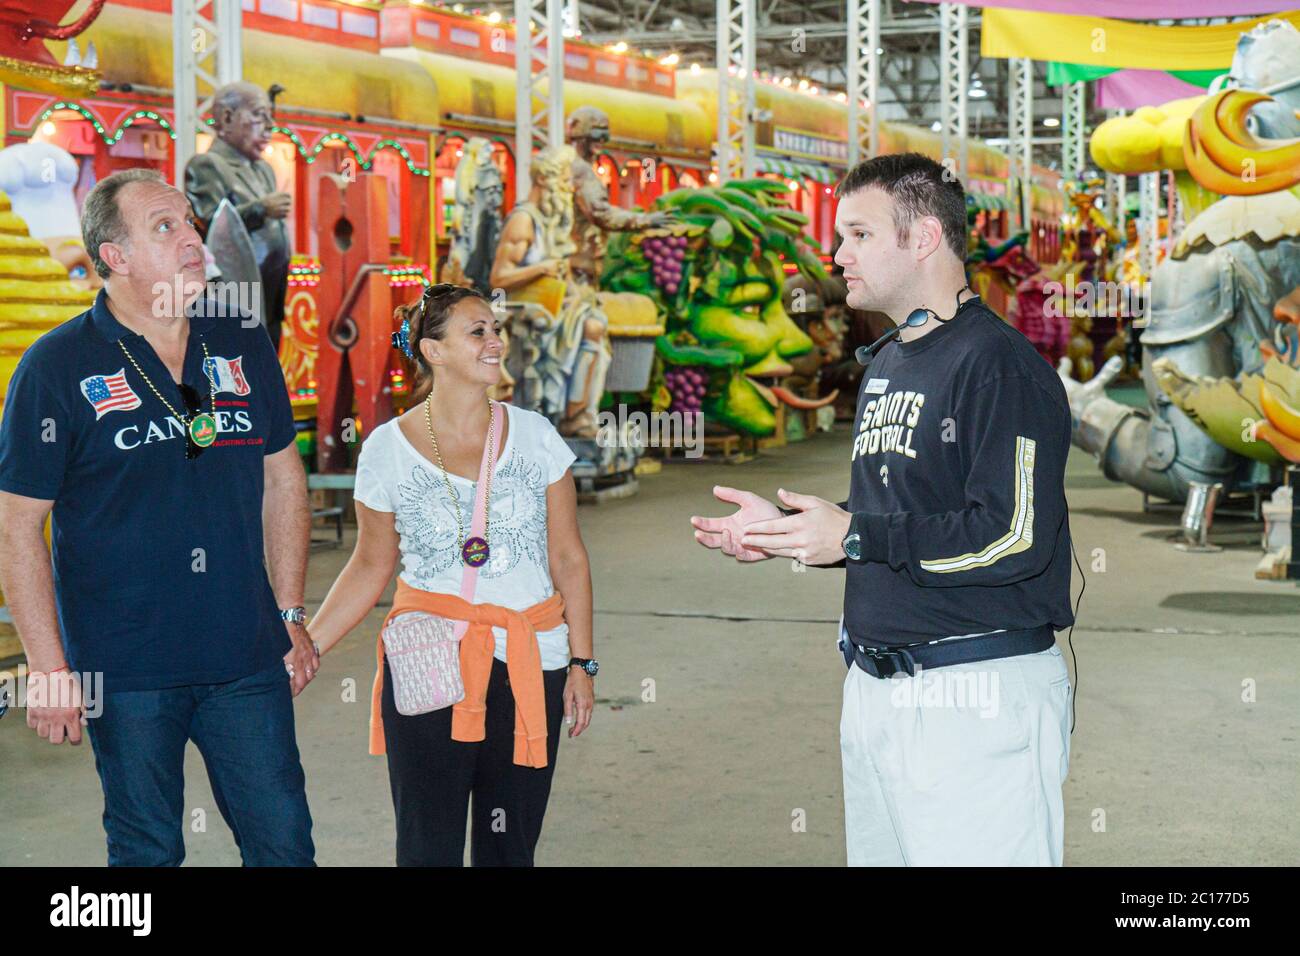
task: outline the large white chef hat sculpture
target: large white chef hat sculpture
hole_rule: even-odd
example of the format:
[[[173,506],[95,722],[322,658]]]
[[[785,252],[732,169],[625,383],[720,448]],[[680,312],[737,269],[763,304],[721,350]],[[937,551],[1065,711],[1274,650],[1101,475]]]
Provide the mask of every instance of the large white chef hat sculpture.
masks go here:
[[[74,191],[79,175],[79,164],[66,150],[48,142],[32,141],[0,149],[0,188],[10,199],[14,212],[24,220],[31,235],[45,242],[52,256],[68,268],[70,279],[79,287],[98,288],[103,282],[95,273],[82,243],[80,222]]]

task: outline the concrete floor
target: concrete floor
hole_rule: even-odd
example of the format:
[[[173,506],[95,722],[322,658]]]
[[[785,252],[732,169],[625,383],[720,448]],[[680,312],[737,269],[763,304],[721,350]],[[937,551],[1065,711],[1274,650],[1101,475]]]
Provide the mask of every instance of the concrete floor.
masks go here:
[[[837,571],[794,572],[787,560],[740,567],[694,545],[686,517],[695,512],[720,513],[709,493],[715,483],[735,484],[772,496],[778,486],[839,500],[847,490],[849,433],[843,429],[736,466],[681,462],[643,480],[637,498],[581,510],[582,528],[594,567],[599,701],[593,725],[583,739],[563,742],[539,857],[539,864],[844,864],[838,729],[843,662],[832,646],[844,577]],[[1068,488],[1077,554],[1087,570],[1087,591],[1073,636],[1078,665],[1077,725],[1066,792],[1066,862],[1071,865],[1295,864],[1300,858],[1300,626],[1300,594],[1292,584],[1254,581],[1260,526],[1219,518],[1212,535],[1228,549],[1215,555],[1180,553],[1167,541],[1178,514],[1142,515],[1139,493],[1103,480],[1089,457],[1076,452],[1070,463]],[[296,707],[320,864],[387,865],[393,860],[393,823],[385,764],[366,755],[367,701],[382,606],[334,653]],[[98,865],[105,859],[100,793],[90,750],[44,745],[13,711],[0,725],[0,865]],[[216,811],[198,754],[191,747],[187,768],[187,807],[207,813],[207,831],[187,833],[188,863],[222,865],[239,862],[229,833]],[[348,555],[346,548],[313,555],[307,602],[318,604]],[[806,815],[806,832],[792,832],[797,809]],[[1245,681],[1254,683],[1256,702],[1242,702]]]

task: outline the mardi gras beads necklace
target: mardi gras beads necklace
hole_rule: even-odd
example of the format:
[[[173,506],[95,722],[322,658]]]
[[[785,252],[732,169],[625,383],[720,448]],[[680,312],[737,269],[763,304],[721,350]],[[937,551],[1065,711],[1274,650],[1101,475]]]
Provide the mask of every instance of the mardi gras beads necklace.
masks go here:
[[[449,494],[453,501],[458,530],[457,541],[461,543],[461,555],[463,563],[477,569],[487,562],[490,552],[488,540],[490,513],[491,474],[489,470],[486,480],[485,499],[489,504],[485,509],[483,537],[474,536],[465,540],[459,498],[449,478],[432,425],[432,393],[424,402],[426,423],[431,444]],[[489,418],[487,455],[495,446],[495,412],[493,403],[489,400]]]
[[[200,406],[192,417],[178,412],[166,399],[143,371],[123,341],[119,339],[118,344],[140,377],[169,412],[187,431],[190,438],[199,449],[208,448],[216,439],[218,432],[215,416],[215,386],[208,371],[211,361],[205,341],[201,341],[205,359],[203,369],[209,383],[209,392],[211,412],[203,413]]]

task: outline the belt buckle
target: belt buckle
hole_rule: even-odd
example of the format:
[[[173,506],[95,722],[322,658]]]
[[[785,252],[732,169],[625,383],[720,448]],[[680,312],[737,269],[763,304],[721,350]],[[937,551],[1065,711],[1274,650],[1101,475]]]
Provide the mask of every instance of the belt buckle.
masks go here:
[[[871,660],[876,670],[875,676],[885,679],[901,672],[911,676],[915,676],[915,661],[911,654],[904,649],[898,648],[888,650],[872,647],[861,648]]]

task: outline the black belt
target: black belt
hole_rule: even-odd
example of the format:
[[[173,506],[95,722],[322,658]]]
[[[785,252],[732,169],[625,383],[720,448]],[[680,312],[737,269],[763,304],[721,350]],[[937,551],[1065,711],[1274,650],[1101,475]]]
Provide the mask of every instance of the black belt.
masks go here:
[[[1055,634],[1050,624],[1033,628],[1001,632],[975,637],[899,646],[891,646],[852,637],[839,642],[848,667],[856,664],[870,675],[883,679],[898,673],[915,676],[918,667],[927,669],[1037,653],[1055,645]]]

